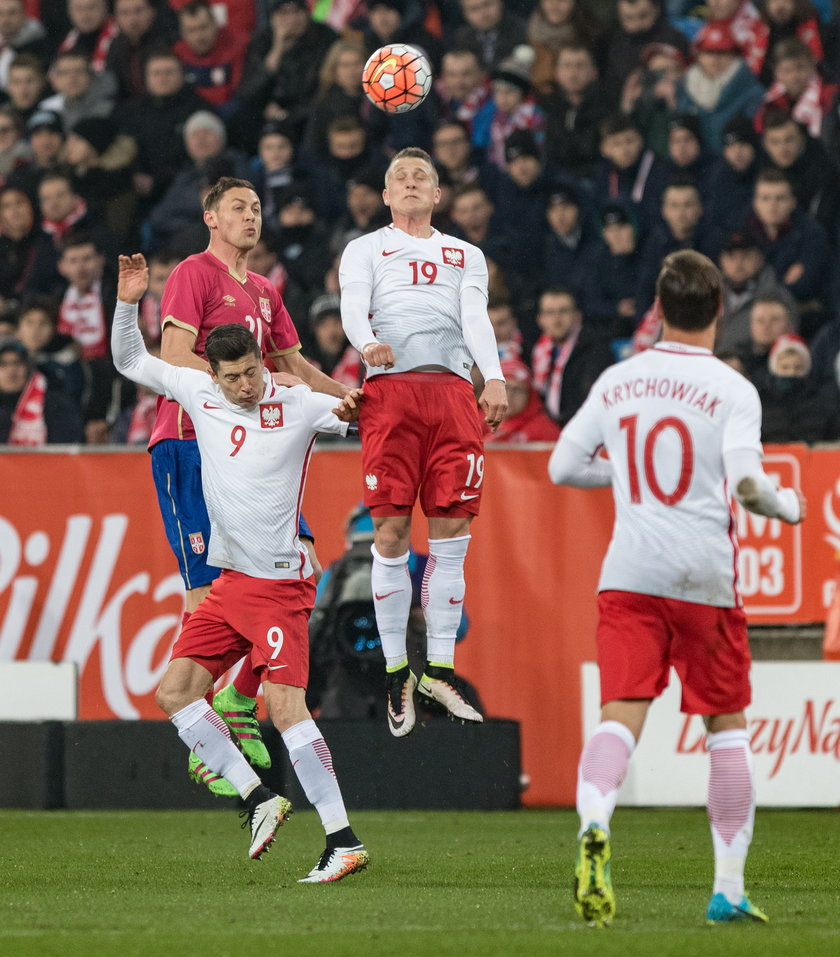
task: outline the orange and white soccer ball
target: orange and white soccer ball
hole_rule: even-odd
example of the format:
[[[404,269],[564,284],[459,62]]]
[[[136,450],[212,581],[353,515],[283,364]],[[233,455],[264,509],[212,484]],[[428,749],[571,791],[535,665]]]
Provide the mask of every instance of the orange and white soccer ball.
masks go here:
[[[407,44],[397,43],[381,47],[370,56],[363,70],[362,83],[365,94],[374,105],[387,113],[403,113],[414,109],[421,104],[431,90],[432,80],[432,70],[429,61],[421,49]]]

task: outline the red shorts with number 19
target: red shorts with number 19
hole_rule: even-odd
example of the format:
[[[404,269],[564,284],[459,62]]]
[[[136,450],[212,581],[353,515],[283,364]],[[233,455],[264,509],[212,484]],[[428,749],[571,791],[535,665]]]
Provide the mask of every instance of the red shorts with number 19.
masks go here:
[[[224,570],[214,582],[209,593],[189,618],[173,648],[170,659],[186,657],[198,662],[213,675],[214,681],[250,651],[255,672],[261,680],[303,688],[307,687],[309,656],[308,623],[314,602],[315,586],[312,579],[279,580],[254,578],[232,570]]]
[[[745,615],[741,608],[725,608],[618,590],[606,590],[598,595],[599,621],[596,635],[602,704],[615,700],[657,698],[667,686],[670,666],[674,666],[682,685],[681,711],[689,714],[710,715],[735,713],[744,709],[751,701],[749,674],[751,661]]]
[[[365,382],[359,422],[364,480],[364,501],[374,514],[401,514],[409,513],[419,495],[424,514],[434,517],[478,515],[484,472],[484,455],[481,419],[471,384],[453,373],[410,372],[374,376]]]

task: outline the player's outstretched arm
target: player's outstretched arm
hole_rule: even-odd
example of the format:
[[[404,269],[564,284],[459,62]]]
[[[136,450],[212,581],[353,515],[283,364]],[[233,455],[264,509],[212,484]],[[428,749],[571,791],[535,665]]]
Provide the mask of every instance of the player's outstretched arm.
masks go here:
[[[797,524],[805,519],[807,511],[807,501],[799,490],[791,488],[776,489],[770,479],[763,470],[759,453],[753,450],[734,450],[724,454],[724,460],[728,484],[733,489],[736,500],[749,511],[772,518],[776,518],[791,524]]]
[[[612,462],[599,456],[600,448],[593,454],[562,434],[550,457],[548,468],[549,475],[553,483],[559,485],[566,485],[579,488],[597,488],[611,486],[613,474]]]
[[[117,297],[121,302],[131,305],[137,304],[148,289],[149,279],[149,271],[144,256],[140,254],[134,254],[129,256],[123,255],[118,256],[118,276]]]
[[[120,256],[116,305],[111,336],[112,353],[117,370],[128,378],[160,393],[164,393],[163,375],[167,367],[166,363],[148,354],[137,322],[139,301],[148,286],[148,271],[144,258],[140,253],[130,256]]]
[[[313,392],[319,392],[339,398],[343,398],[349,390],[347,386],[331,378],[309,363],[299,351],[283,355],[271,355],[278,372],[287,373],[298,378],[311,388]]]

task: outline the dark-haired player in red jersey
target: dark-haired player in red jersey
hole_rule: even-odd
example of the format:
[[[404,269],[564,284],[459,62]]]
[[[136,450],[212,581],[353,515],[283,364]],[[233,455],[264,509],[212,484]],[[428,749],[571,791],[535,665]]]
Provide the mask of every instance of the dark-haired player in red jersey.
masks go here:
[[[297,333],[279,294],[267,279],[247,270],[247,256],[260,237],[262,220],[259,197],[249,181],[224,176],[211,186],[203,198],[204,220],[210,235],[208,249],[181,262],[167,280],[161,303],[162,330],[161,358],[173,365],[209,371],[204,348],[208,333],[217,326],[237,321],[248,327],[277,371],[296,375],[314,390],[342,398],[349,390],[311,366],[302,356]],[[201,464],[192,423],[180,404],[161,398],[150,444],[153,474],[167,537],[178,562],[186,590],[185,621],[209,591],[220,570],[206,563],[210,524],[201,488]],[[261,738],[255,714],[255,697],[260,683],[247,661],[233,683],[215,694],[213,705],[237,736],[245,755],[259,767],[270,767],[270,759]],[[235,790],[191,755],[190,774],[220,796],[235,796]],[[312,534],[302,519],[300,533],[311,541]]]

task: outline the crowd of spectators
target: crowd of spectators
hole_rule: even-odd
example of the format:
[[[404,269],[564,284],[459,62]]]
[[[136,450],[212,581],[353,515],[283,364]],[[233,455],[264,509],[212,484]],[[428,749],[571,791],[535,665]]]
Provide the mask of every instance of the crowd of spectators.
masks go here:
[[[595,378],[608,365],[657,341],[654,283],[663,256],[677,249],[696,248],[720,264],[726,285],[718,352],[757,384],[765,408],[765,441],[840,439],[840,332],[837,258],[840,239],[840,37],[830,0],[553,0],[0,0],[0,443],[146,441],[155,402],[115,376],[108,345],[117,252],[144,251],[151,264],[151,286],[140,312],[149,346],[159,340],[159,294],[177,262],[206,247],[202,191],[222,174],[253,181],[263,204],[263,236],[248,265],[271,279],[285,299],[310,362],[352,386],[363,372],[340,327],[337,262],[347,241],[390,221],[380,193],[389,157],[408,144],[427,148],[436,163],[443,193],[434,225],[481,248],[489,261],[491,316],[509,383],[511,413],[493,441],[551,440],[578,408]],[[373,50],[391,40],[423,47],[436,72],[433,92],[417,110],[393,117],[375,109],[361,92],[362,65]]]

